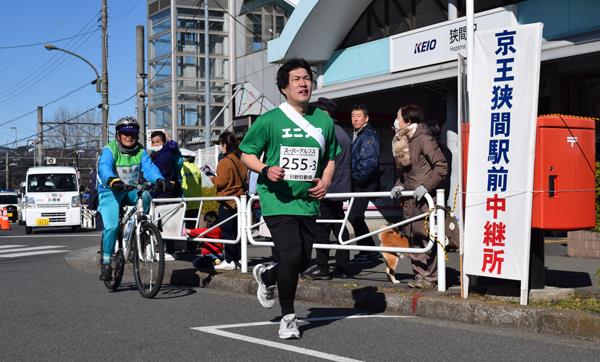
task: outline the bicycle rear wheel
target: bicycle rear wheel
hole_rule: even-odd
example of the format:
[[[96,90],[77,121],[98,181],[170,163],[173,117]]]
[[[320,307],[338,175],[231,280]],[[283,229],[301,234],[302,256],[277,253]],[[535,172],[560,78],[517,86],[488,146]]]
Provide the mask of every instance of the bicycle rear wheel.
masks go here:
[[[119,249],[113,256],[111,261],[112,271],[112,278],[109,280],[105,280],[104,283],[107,288],[112,291],[116,291],[120,285],[123,277],[125,261],[122,251]]]
[[[143,297],[148,298],[153,298],[161,288],[164,275],[164,266],[165,262],[164,255],[164,245],[162,237],[157,227],[153,224],[148,222],[141,223],[140,238],[140,250],[133,250],[134,276],[138,290]]]

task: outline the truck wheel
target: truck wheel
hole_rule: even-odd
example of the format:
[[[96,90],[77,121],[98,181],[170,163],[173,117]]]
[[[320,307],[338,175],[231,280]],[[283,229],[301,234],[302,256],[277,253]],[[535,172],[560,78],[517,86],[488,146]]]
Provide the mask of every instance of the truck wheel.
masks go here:
[[[32,234],[32,227],[26,227],[26,234]]]
[[[81,228],[78,224],[77,226],[72,226],[72,231],[75,232],[81,232]]]

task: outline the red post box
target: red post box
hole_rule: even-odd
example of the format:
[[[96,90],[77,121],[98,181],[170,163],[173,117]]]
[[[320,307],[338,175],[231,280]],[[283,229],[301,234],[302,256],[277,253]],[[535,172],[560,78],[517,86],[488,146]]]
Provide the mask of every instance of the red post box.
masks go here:
[[[551,230],[573,230],[591,228],[595,226],[595,119],[582,117],[561,115],[544,115],[537,118],[536,148],[534,172],[532,223],[532,228]],[[469,127],[469,123],[463,123],[463,188],[466,183],[467,158]]]

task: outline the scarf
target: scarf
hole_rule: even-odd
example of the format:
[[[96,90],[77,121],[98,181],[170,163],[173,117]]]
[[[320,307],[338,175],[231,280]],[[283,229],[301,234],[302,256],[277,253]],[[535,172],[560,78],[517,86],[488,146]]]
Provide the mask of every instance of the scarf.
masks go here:
[[[409,144],[409,140],[415,134],[418,124],[412,123],[398,130],[395,135],[392,142],[392,150],[395,161],[398,168],[403,167],[408,167],[411,163]]]
[[[120,152],[124,154],[132,155],[138,152],[139,147],[141,147],[141,144],[138,142],[135,143],[133,147],[129,148],[127,148],[121,144],[117,138],[116,143]]]

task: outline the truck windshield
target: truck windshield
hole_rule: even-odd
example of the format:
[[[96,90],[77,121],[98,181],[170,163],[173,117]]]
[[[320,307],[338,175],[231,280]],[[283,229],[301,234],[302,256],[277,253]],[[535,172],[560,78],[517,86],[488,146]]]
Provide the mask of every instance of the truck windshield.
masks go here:
[[[72,174],[35,174],[28,176],[28,192],[56,192],[77,191],[76,182],[76,175]]]
[[[16,204],[18,203],[16,195],[1,195],[0,193],[0,204]]]

